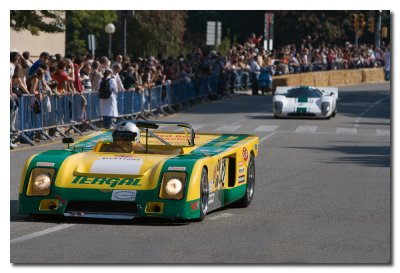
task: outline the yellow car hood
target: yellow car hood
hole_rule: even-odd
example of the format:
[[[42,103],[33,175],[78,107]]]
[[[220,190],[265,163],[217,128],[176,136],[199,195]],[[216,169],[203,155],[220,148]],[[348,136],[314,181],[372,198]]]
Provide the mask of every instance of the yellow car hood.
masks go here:
[[[58,175],[55,183],[57,187],[76,188],[101,189],[105,188],[112,189],[124,189],[128,188],[145,189],[151,189],[156,187],[157,179],[152,179],[155,173],[159,173],[164,161],[173,156],[169,155],[141,154],[126,154],[104,153],[87,152],[73,155],[67,158],[63,163]]]

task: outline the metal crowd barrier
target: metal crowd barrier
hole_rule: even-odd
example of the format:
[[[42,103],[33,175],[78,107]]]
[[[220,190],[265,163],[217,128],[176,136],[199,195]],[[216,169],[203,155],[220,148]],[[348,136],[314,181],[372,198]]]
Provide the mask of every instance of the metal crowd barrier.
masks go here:
[[[81,134],[77,126],[84,124],[96,129],[94,124],[101,120],[100,105],[100,100],[98,96],[98,92],[89,92],[81,94],[55,95],[43,96],[40,105],[40,113],[35,113],[32,106],[35,100],[35,95],[24,95],[18,99],[19,105],[15,127],[18,132],[19,137],[23,138],[27,142],[34,145],[32,139],[34,135],[39,133],[49,139],[54,140],[48,133],[48,129],[58,131],[61,135],[66,136],[72,129]],[[217,92],[218,77],[208,77],[187,82],[168,84],[162,86],[158,86],[140,93],[135,91],[125,91],[117,93],[117,104],[119,117],[130,118],[137,118],[141,115],[159,113],[167,114],[167,112],[174,112],[172,107],[198,99],[204,98]]]

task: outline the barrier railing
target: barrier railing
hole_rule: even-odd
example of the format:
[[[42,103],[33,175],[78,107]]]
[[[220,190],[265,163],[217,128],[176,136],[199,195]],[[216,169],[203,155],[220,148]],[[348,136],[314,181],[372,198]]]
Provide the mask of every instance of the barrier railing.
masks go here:
[[[56,95],[43,96],[40,102],[40,111],[34,111],[35,95],[24,95],[18,99],[19,105],[17,118],[15,128],[18,132],[19,136],[34,146],[32,139],[35,134],[40,134],[49,139],[54,139],[46,132],[50,129],[54,129],[64,136],[72,129],[79,133],[81,133],[77,126],[85,123],[95,129],[94,123],[101,120],[100,103],[97,91],[80,94]],[[117,92],[117,99],[118,117],[126,118],[131,117],[136,118],[140,115],[159,113],[166,114],[173,111],[172,107],[209,96],[217,92],[217,77],[208,77],[187,82],[182,82],[157,86],[151,89],[147,89],[141,92],[131,91]],[[64,132],[61,128],[65,128]]]

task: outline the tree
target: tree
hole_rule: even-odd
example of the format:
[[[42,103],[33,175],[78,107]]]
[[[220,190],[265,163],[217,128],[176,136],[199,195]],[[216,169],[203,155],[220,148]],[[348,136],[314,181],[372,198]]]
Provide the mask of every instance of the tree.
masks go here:
[[[26,30],[30,31],[32,35],[39,35],[39,31],[47,32],[52,33],[62,32],[65,30],[65,26],[64,11],[56,11],[40,10],[42,11],[34,10],[10,10],[10,28],[16,31]]]
[[[172,56],[177,56],[184,53],[183,38],[185,27],[186,11],[137,11],[128,26],[128,49],[127,51],[135,57],[149,55],[166,55],[163,57]]]
[[[66,32],[66,51],[78,55],[85,55],[88,53],[87,40],[88,34],[94,34],[96,39],[96,51],[97,55],[106,55],[107,49],[107,41],[108,37],[103,28],[109,23],[114,23],[117,19],[117,11],[85,10],[76,10],[74,11],[67,11],[66,15],[67,19]]]

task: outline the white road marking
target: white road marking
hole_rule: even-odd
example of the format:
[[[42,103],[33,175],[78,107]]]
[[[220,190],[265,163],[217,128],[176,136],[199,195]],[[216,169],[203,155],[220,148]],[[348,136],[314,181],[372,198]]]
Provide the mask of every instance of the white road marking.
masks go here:
[[[217,128],[213,131],[235,131],[241,127],[241,125],[224,125],[222,126]]]
[[[340,127],[336,128],[336,133],[341,134],[357,134],[357,129],[355,128],[345,128]]]
[[[388,130],[376,129],[377,134],[381,136],[390,136],[390,130]]]
[[[254,131],[259,132],[271,132],[276,130],[279,126],[277,125],[261,125],[257,127]]]
[[[19,243],[25,241],[42,236],[50,233],[54,232],[71,227],[75,225],[76,224],[62,224],[57,226],[40,231],[28,234],[11,240],[10,242],[11,244],[15,243]]]
[[[317,128],[317,126],[298,126],[295,131],[296,132],[309,132],[311,133],[316,132]]]
[[[273,132],[275,133],[271,133],[263,137],[259,140],[259,144],[260,144],[267,140],[271,137],[277,133],[278,132]]]
[[[353,126],[357,128],[359,127],[360,119],[361,118],[365,116],[367,112],[368,112],[374,108],[375,106],[379,104],[383,101],[389,98],[389,96],[385,96],[384,98],[380,99],[373,104],[368,107],[365,109],[364,110],[364,111],[360,113],[358,118],[355,121],[355,125]]]
[[[227,218],[233,216],[233,214],[229,213],[222,213],[222,214],[206,218],[209,220],[215,220],[221,218]]]
[[[264,114],[265,114],[271,111],[272,109],[273,108],[269,107],[262,110],[262,111],[257,113],[251,114],[248,116],[249,118],[245,118],[232,123],[230,124],[234,125],[237,125],[245,121],[250,120],[248,119],[254,117]]]

